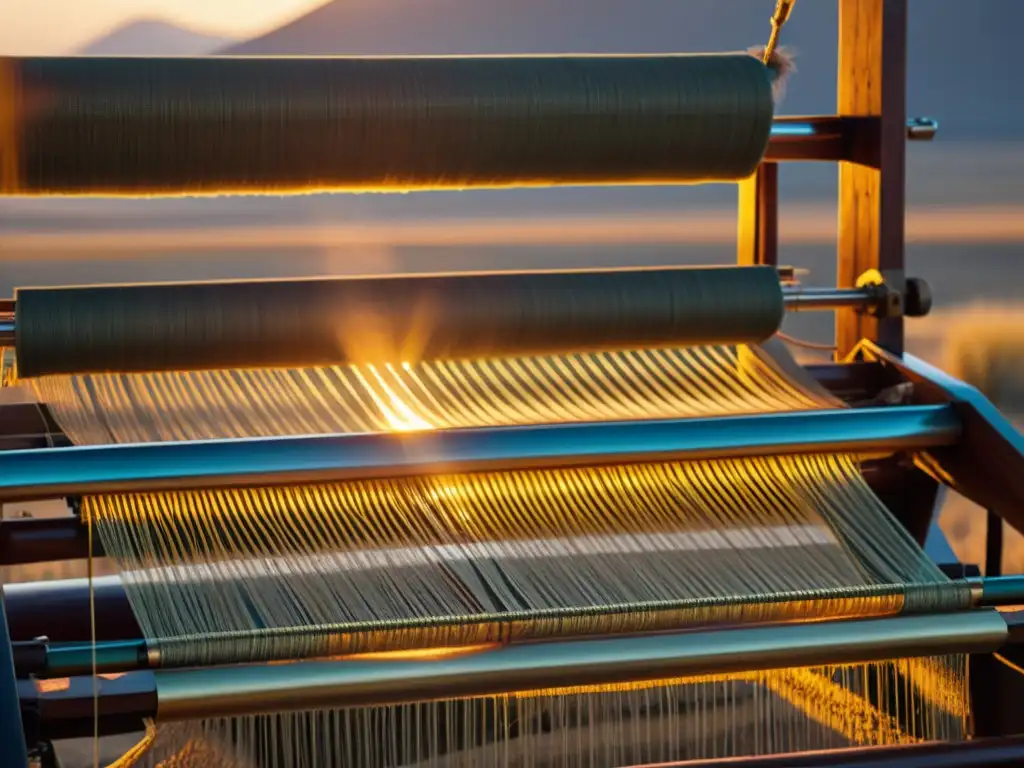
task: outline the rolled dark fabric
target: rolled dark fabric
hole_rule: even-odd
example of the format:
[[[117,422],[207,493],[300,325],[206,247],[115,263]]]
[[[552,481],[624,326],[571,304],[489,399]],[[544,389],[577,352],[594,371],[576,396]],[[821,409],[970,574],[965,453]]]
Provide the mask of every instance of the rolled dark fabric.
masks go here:
[[[725,267],[576,272],[504,273],[328,279],[21,289],[16,293],[17,360],[20,377],[57,374],[315,366],[354,363],[384,364],[503,355],[551,354],[631,347],[761,342],[778,331],[784,312],[782,288],[772,267]]]
[[[773,115],[773,72],[748,54],[710,55],[355,58],[0,58],[0,103],[7,103],[0,127],[0,192],[23,195],[160,195],[236,193],[304,193],[329,190],[392,190],[609,183],[688,183],[740,179],[754,171],[767,147]]]

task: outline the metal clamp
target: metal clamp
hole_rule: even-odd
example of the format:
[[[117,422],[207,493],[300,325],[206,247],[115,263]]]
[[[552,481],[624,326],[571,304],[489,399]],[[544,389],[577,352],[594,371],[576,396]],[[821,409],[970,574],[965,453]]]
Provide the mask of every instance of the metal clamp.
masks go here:
[[[913,317],[926,316],[932,309],[932,295],[929,285],[921,278],[906,278],[902,271],[886,271],[870,270],[860,275],[855,287],[869,291],[870,299],[864,307],[864,312],[878,318]]]

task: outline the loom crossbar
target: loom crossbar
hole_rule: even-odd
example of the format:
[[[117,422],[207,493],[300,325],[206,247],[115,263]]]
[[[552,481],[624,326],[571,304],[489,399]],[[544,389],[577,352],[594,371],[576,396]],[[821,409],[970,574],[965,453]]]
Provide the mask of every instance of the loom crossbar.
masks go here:
[[[777,669],[797,665],[855,664],[890,658],[895,654],[907,657],[997,651],[1011,635],[1009,625],[998,611],[982,610],[960,614],[955,621],[943,614],[732,629],[716,633],[714,643],[701,631],[589,640],[528,643],[425,659],[363,659],[352,657],[318,661],[135,672],[99,679],[101,732],[110,733],[133,729],[141,718],[154,718],[161,722],[326,708],[394,704],[550,690],[553,681],[564,688]],[[91,678],[71,678],[52,692],[30,680],[19,684],[23,700],[34,699],[51,738],[80,718],[94,699]]]
[[[482,471],[611,465],[626,463],[729,458],[807,453],[884,453],[951,445],[959,440],[960,422],[951,406],[937,405],[774,413],[765,415],[649,421],[609,422],[396,433],[337,435],[138,444],[11,451],[0,453],[0,500],[8,501],[115,492],[203,489],[236,485],[264,486]]]

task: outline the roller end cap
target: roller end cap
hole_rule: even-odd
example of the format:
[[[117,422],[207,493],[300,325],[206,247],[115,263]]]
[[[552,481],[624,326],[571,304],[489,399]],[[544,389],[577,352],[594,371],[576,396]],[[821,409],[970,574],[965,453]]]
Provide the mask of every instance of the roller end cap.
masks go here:
[[[932,292],[927,282],[920,278],[907,278],[904,299],[904,314],[908,317],[923,317],[928,315],[932,309],[933,301]]]

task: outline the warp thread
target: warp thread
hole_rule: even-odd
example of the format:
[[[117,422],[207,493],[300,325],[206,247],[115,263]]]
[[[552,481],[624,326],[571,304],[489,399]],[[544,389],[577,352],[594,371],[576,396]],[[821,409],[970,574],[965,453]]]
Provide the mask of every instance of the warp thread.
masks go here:
[[[532,639],[648,631],[726,624],[889,615],[904,611],[943,611],[968,607],[969,590],[941,574],[879,502],[848,457],[812,456],[432,477],[291,488],[86,496],[82,510],[121,569],[125,589],[150,648],[169,666],[275,660],[418,648],[467,646]]]
[[[842,404],[800,370],[782,344],[775,342],[755,347],[746,345],[611,351],[601,353],[428,362],[409,365],[358,365],[315,368],[52,376],[26,380],[33,394],[46,405],[71,441],[78,445],[338,433],[379,432],[539,424],[699,417],[834,408]]]

